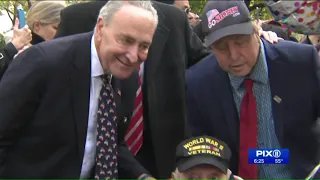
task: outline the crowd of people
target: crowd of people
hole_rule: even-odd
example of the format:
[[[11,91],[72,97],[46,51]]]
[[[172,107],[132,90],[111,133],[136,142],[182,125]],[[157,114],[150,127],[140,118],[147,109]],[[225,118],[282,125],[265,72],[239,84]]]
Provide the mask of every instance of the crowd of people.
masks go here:
[[[122,178],[145,179],[180,178],[203,179],[274,179],[305,178],[319,162],[319,146],[320,92],[319,35],[307,35],[304,41],[300,42],[292,36],[290,29],[270,20],[263,23],[251,20],[247,1],[207,1],[201,17],[193,12],[187,0],[157,1],[137,0],[133,1],[101,0],[65,6],[60,3],[45,1],[35,2],[27,13],[25,27],[19,28],[18,18],[15,23],[12,36],[0,53],[0,178],[48,178],[115,179]],[[248,148],[289,148],[289,164],[248,164]],[[320,174],[316,174],[314,178],[320,178]]]

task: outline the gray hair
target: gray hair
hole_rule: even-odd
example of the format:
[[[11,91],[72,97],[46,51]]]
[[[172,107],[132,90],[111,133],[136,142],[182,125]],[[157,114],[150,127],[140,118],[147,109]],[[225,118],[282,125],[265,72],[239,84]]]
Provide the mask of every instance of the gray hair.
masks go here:
[[[111,20],[114,14],[123,6],[127,4],[127,5],[131,5],[145,10],[151,13],[154,19],[154,20],[157,27],[158,21],[158,17],[157,12],[152,5],[152,2],[149,0],[130,0],[126,1],[122,0],[109,0],[102,8],[100,11],[99,16],[101,16],[103,19],[104,23],[109,23]]]

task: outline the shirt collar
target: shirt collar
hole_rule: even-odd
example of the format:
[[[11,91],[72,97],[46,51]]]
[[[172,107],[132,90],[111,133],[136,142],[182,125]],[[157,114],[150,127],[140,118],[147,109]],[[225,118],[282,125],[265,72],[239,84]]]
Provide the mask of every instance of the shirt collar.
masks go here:
[[[91,77],[98,77],[104,74],[104,72],[98,56],[94,40],[94,36],[92,36],[91,41]]]
[[[260,39],[260,43],[259,54],[257,60],[257,62],[252,71],[250,75],[246,77],[243,77],[235,76],[230,73],[228,73],[231,85],[236,89],[240,88],[240,87],[242,83],[245,78],[251,78],[254,82],[258,83],[267,84],[268,82],[268,68],[266,60],[265,52],[263,43]]]

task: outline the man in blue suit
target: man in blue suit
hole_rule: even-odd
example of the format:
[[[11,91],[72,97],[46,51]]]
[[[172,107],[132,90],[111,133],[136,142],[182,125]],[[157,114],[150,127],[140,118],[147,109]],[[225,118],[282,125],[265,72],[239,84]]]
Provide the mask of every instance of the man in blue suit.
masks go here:
[[[319,161],[318,139],[312,129],[320,115],[320,91],[319,84],[320,66],[316,49],[312,46],[299,44],[287,41],[280,41],[275,44],[271,44],[259,38],[258,29],[250,20],[250,15],[244,3],[239,1],[208,1],[204,9],[204,15],[201,22],[206,34],[205,43],[214,52],[189,69],[187,73],[187,90],[188,116],[194,135],[205,135],[213,136],[227,143],[231,149],[233,154],[230,164],[231,171],[236,173],[243,178],[305,178]],[[248,148],[289,148],[289,164],[248,164]]]

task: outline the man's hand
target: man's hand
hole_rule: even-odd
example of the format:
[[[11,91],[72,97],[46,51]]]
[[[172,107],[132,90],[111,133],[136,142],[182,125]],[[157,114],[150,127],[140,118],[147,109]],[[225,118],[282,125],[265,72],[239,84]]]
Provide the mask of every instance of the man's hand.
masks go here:
[[[32,45],[28,45],[26,46],[25,46],[21,49],[20,49],[16,55],[13,57],[15,58],[22,52],[26,49],[30,47]]]
[[[263,38],[271,43],[275,43],[278,42],[279,39],[283,40],[283,39],[278,37],[276,33],[271,31],[263,31],[261,28],[259,31],[259,36],[262,36]]]
[[[151,176],[147,174],[143,174],[141,175],[140,175],[138,179],[143,180],[157,180]]]
[[[15,23],[13,30],[13,35],[11,43],[12,41],[12,43],[18,51],[25,47],[25,46],[31,42],[32,38],[31,30],[28,27],[28,25],[25,25],[23,28],[19,29],[19,22],[18,18],[16,18]]]

